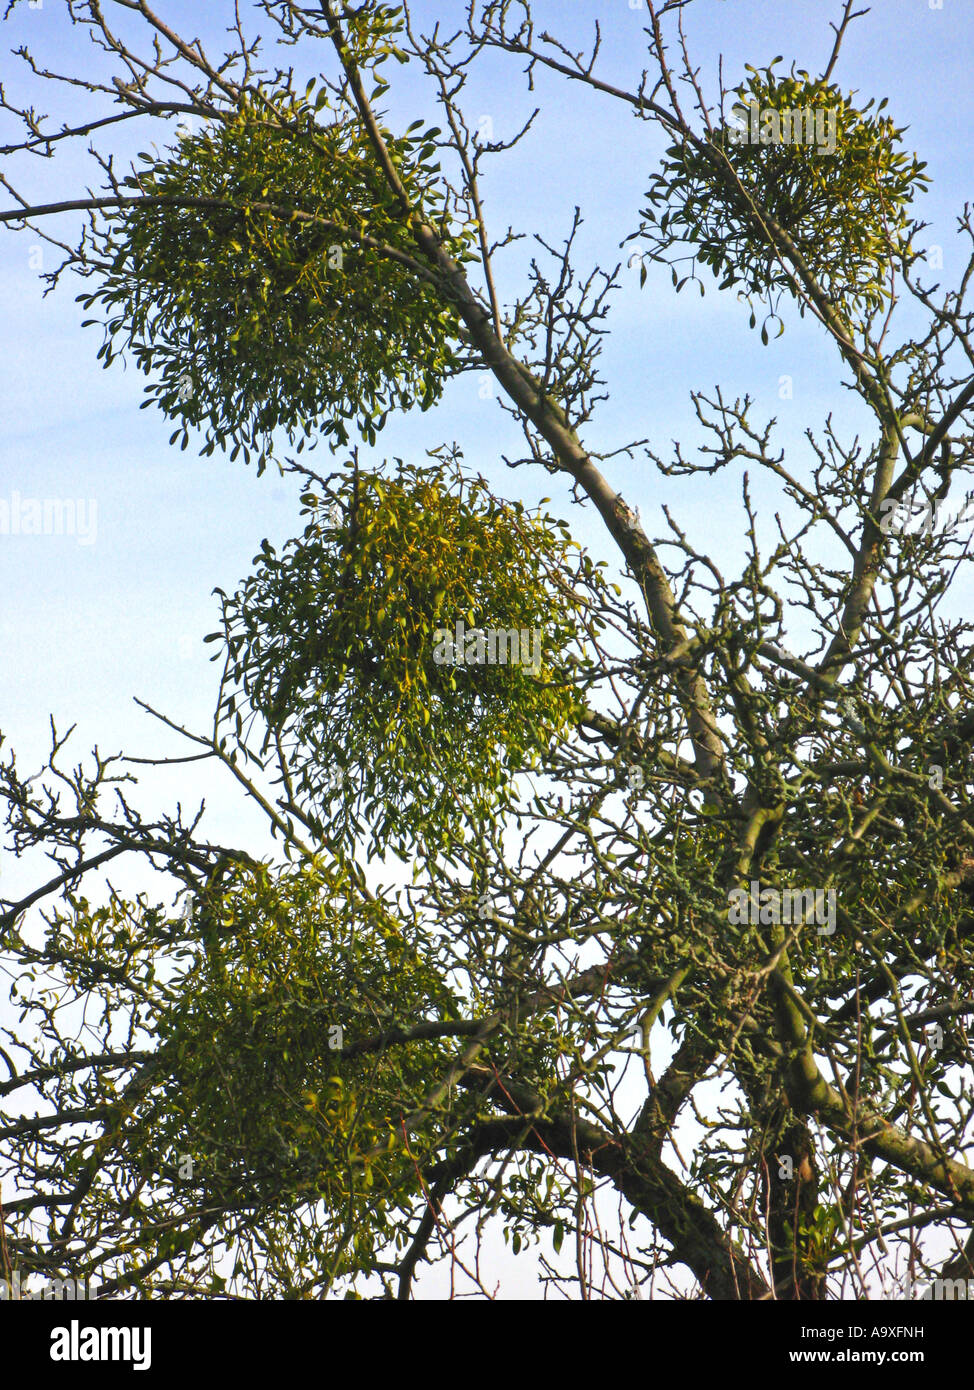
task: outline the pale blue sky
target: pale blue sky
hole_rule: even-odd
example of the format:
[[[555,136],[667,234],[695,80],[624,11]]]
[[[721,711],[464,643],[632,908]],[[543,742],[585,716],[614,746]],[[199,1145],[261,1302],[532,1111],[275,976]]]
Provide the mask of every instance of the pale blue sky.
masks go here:
[[[77,720],[82,738],[141,750],[161,747],[160,737],[131,703],[133,693],[197,725],[208,717],[215,671],[198,639],[217,624],[213,585],[232,586],[246,571],[262,537],[281,542],[298,529],[293,485],[215,455],[208,459],[167,446],[171,427],[154,407],[141,411],[143,379],[133,368],[103,371],[95,359],[99,330],[79,328],[84,313],[72,297],[82,287],[69,277],[44,301],[31,262],[31,234],[0,233],[0,297],[5,349],[0,382],[0,496],[91,498],[97,502],[97,541],[85,547],[68,537],[0,537],[3,662],[0,726],[16,748],[36,748],[48,710],[63,724]],[[849,393],[839,388],[836,355],[815,324],[790,319],[785,336],[763,349],[732,294],[673,294],[667,272],[658,271],[640,293],[632,270],[615,298],[604,362],[611,395],[585,434],[600,452],[644,434],[665,455],[670,440],[695,438],[689,389],[721,385],[728,396],[751,391],[757,416],[778,415],[782,442],[800,449],[802,432],[833,410],[846,419]],[[495,236],[508,226],[563,237],[576,201],[586,218],[577,264],[629,257],[618,245],[636,226],[641,199],[663,141],[622,105],[543,75],[534,98],[543,108],[533,133],[512,155],[496,160],[485,180],[487,212]],[[837,79],[867,95],[886,96],[935,180],[923,206],[929,241],[944,244],[945,277],[958,267],[951,222],[970,191],[971,8],[967,0],[945,0],[940,10],[921,0],[881,0],[848,36]],[[728,81],[778,53],[815,71],[824,62],[838,5],[815,0],[698,0],[688,15],[688,34],[705,81],[714,82],[719,51]],[[557,482],[524,469],[512,474],[497,462],[501,446],[517,451],[517,437],[495,403],[480,399],[476,377],[455,383],[438,410],[394,421],[380,438],[376,454],[414,453],[453,438],[503,492],[531,497],[558,492]],[[738,528],[730,519],[739,497],[739,478],[662,483],[645,463],[618,461],[606,471],[651,524],[662,498],[672,503],[697,539],[732,569]],[[602,25],[606,73],[625,85],[637,80],[644,13],[619,0],[542,0],[537,19],[581,47],[596,17]],[[54,0],[35,10],[20,7],[0,30],[4,51],[25,41],[44,64],[82,71],[91,59]],[[513,131],[530,102],[517,60],[495,57],[471,85],[470,118],[490,115],[498,135]],[[97,173],[79,146],[30,169],[31,186],[48,196],[77,194]],[[191,30],[216,52],[225,5],[160,2],[159,11],[178,30]],[[17,61],[4,55],[0,62],[9,93],[34,92],[37,106],[58,115],[83,109],[77,92],[26,81]],[[398,69],[389,106],[405,123],[431,111],[409,71]],[[497,267],[501,295],[509,299],[523,288],[523,254],[517,249]],[[118,146],[139,150],[160,133],[148,123]],[[416,12],[448,19],[460,6],[426,0]],[[571,509],[575,532],[603,545],[586,517]],[[778,400],[778,380],[785,372],[794,378],[794,400]]]
[[[90,546],[66,536],[0,536],[0,731],[29,766],[46,744],[49,712],[62,728],[78,723],[76,758],[94,743],[136,754],[189,751],[133,705],[135,694],[194,728],[211,721],[216,672],[200,639],[218,625],[213,586],[234,588],[265,536],[278,545],[299,531],[295,485],[215,454],[207,460],[167,444],[172,428],[154,407],[141,411],[144,377],[117,364],[106,373],[94,358],[101,338],[73,297],[83,286],[66,276],[58,292],[44,300],[30,253],[37,238],[0,229],[0,307],[4,346],[0,385],[0,496],[94,499],[98,534]],[[587,444],[602,453],[643,435],[665,456],[674,437],[689,445],[698,437],[689,392],[721,385],[726,397],[752,393],[756,419],[776,414],[791,466],[805,473],[804,429],[819,430],[829,410],[850,430],[862,421],[842,387],[836,353],[816,324],[789,316],[786,334],[764,349],[732,294],[673,293],[667,271],[655,272],[642,292],[631,270],[615,298],[603,362],[611,396],[584,433]],[[557,242],[566,234],[576,202],[586,218],[576,258],[580,270],[629,258],[619,244],[637,226],[643,193],[664,144],[656,128],[636,121],[627,107],[542,74],[531,98],[516,59],[491,57],[470,85],[469,120],[490,116],[497,136],[513,133],[534,102],[543,108],[532,133],[514,153],[496,160],[485,177],[486,214],[495,238],[508,226]],[[879,0],[847,38],[835,79],[866,96],[884,97],[934,180],[920,212],[931,225],[923,240],[944,246],[944,280],[955,278],[961,260],[954,219],[971,192],[972,0]],[[825,62],[840,4],[812,0],[696,0],[686,22],[692,52],[712,92],[722,52],[727,86],[778,53],[815,73]],[[452,385],[439,409],[391,422],[374,455],[413,455],[453,439],[502,494],[564,502],[566,491],[544,473],[505,470],[498,454],[521,452],[511,424],[471,375]],[[662,531],[659,504],[666,500],[697,543],[733,575],[741,545],[739,474],[692,482],[660,479],[640,460],[607,464],[609,476],[654,532]],[[89,54],[55,0],[30,11],[23,1],[0,32],[0,74],[11,98],[22,94],[57,118],[110,111],[106,98],[83,104],[77,92],[28,80],[8,51],[26,41],[41,65],[85,72]],[[602,27],[605,76],[625,87],[638,82],[645,12],[624,0],[538,0],[536,22],[582,48],[597,17]],[[145,809],[208,797],[213,839],[246,843],[256,827],[226,775],[191,767],[143,775]],[[31,168],[26,183],[40,197],[76,197],[98,174],[79,146]],[[216,53],[228,4],[159,0],[157,9],[176,31],[199,35]],[[403,124],[433,113],[431,100],[408,70],[394,70],[388,109]],[[522,248],[497,264],[500,295],[508,301],[524,290]],[[565,507],[576,535],[614,559],[588,514]],[[456,0],[423,0],[415,14],[449,24],[462,7]],[[142,135],[120,135],[114,148],[133,152],[162,137],[148,122]],[[778,399],[781,375],[793,377],[793,400]],[[140,879],[119,869],[113,881],[134,887]],[[17,866],[5,865],[7,890],[18,878]],[[4,119],[0,143],[18,138]]]
[[[86,546],[69,536],[0,536],[1,731],[27,763],[43,751],[50,712],[61,728],[77,723],[76,757],[93,744],[139,755],[188,751],[133,704],[136,695],[192,728],[206,729],[212,717],[216,672],[201,638],[217,626],[216,584],[230,591],[246,573],[263,537],[278,545],[300,531],[294,483],[215,454],[209,460],[168,445],[171,426],[154,406],[141,411],[144,379],[133,367],[104,370],[96,359],[100,330],[80,326],[87,313],[73,300],[84,284],[66,275],[58,291],[43,300],[36,270],[36,237],[0,229],[0,303],[5,351],[0,379],[0,497],[89,498],[97,505],[97,538]],[[602,453],[643,435],[665,457],[674,438],[690,447],[699,436],[689,395],[693,388],[755,397],[754,420],[778,416],[778,440],[799,476],[809,469],[805,428],[819,430],[829,410],[851,435],[864,418],[840,383],[837,354],[815,323],[790,315],[785,335],[763,348],[732,293],[718,294],[709,276],[703,300],[691,286],[676,297],[667,270],[655,269],[643,291],[620,243],[638,224],[643,193],[665,143],[655,127],[636,121],[628,107],[543,73],[530,96],[518,60],[493,54],[469,83],[466,111],[471,125],[489,115],[497,137],[513,133],[535,103],[543,108],[532,132],[516,150],[488,165],[483,192],[492,237],[510,227],[560,242],[577,202],[586,218],[575,257],[579,271],[623,261],[622,285],[613,302],[603,361],[611,395],[585,430],[586,443]],[[940,10],[923,0],[882,0],[848,34],[836,79],[866,97],[886,97],[934,180],[922,206],[927,243],[943,245],[945,281],[957,275],[961,253],[953,223],[971,189],[970,0],[945,0]],[[533,499],[549,494],[567,513],[577,537],[614,562],[615,552],[588,510],[567,506],[565,487],[537,469],[506,470],[498,456],[521,453],[516,431],[475,375],[452,384],[438,409],[392,420],[373,455],[412,455],[453,439],[502,494]],[[726,86],[776,54],[816,72],[825,62],[840,4],[813,0],[697,0],[688,13],[687,34],[703,80],[713,90],[722,52]],[[726,575],[740,572],[740,475],[729,469],[715,479],[662,479],[638,456],[606,464],[607,474],[656,535],[664,531],[660,507],[665,500],[701,550],[711,550]],[[540,0],[536,21],[582,49],[599,19],[606,77],[626,87],[638,83],[645,12],[624,0]],[[174,772],[142,773],[146,807],[207,796],[214,840],[245,839],[255,828],[227,774],[192,764]],[[3,53],[26,42],[41,66],[94,75],[93,59],[57,0],[30,11],[22,1],[0,32]],[[77,196],[99,174],[80,146],[61,146],[56,159],[9,169],[37,199]],[[28,78],[18,60],[4,55],[0,69],[6,90],[63,120],[110,113],[111,102]],[[163,19],[218,52],[228,6],[160,0]],[[389,100],[390,122],[434,116],[430,94],[411,68],[396,68]],[[523,292],[527,241],[497,263],[498,289],[505,301]],[[119,157],[165,141],[159,122],[119,128]],[[424,26],[457,13],[455,0],[425,0],[414,9]],[[308,77],[332,61],[325,45],[306,56]],[[69,216],[44,226],[68,241],[73,225]],[[793,377],[793,399],[778,399],[781,375]],[[0,144],[17,137],[9,119],[0,122]]]

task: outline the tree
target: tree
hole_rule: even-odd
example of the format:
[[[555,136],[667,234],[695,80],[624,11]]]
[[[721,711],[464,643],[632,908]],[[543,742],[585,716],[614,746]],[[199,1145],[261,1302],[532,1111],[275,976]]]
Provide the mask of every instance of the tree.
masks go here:
[[[302,89],[293,68],[266,73],[238,18],[221,61],[172,31],[144,0],[71,0],[70,16],[125,77],[77,78],[103,113],[61,128],[4,98],[25,132],[9,153],[39,156],[122,124],[191,115],[205,125],[120,176],[102,153],[103,190],[45,205],[15,191],[0,220],[43,237],[58,214],[87,214],[50,283],[77,269],[104,334],[101,357],[132,356],[181,439],[275,463],[282,432],[304,484],[304,533],[280,554],[266,544],[212,634],[223,670],[212,732],[171,728],[230,769],[281,841],[274,861],[206,839],[199,818],[137,811],[127,762],[100,756],[69,771],[59,734],[42,775],[24,776],[10,753],[1,780],[13,852],[47,852],[55,872],[0,917],[18,1017],[4,1050],[5,1266],[93,1278],[108,1290],[207,1296],[411,1295],[422,1262],[448,1259],[483,1288],[471,1250],[492,1223],[581,1297],[655,1289],[724,1300],[870,1296],[883,1278],[974,1275],[969,1016],[972,1004],[971,624],[950,618],[946,596],[969,562],[965,541],[940,513],[972,463],[971,259],[953,289],[927,283],[913,203],[927,179],[882,103],[860,105],[833,80],[854,6],[842,5],[824,72],[753,67],[733,91],[707,91],[683,34],[689,0],[646,4],[647,72],[634,90],[536,25],[525,0],[471,2],[457,31],[423,33],[411,6],[259,3],[270,31],[327,71]],[[516,144],[473,132],[463,101],[470,71],[496,57],[622,103],[670,142],[630,234],[648,277],[669,263],[677,291],[707,268],[768,327],[808,314],[836,351],[840,379],[870,415],[868,441],[809,424],[807,458],[787,463],[749,400],[693,393],[706,447],[645,456],[665,479],[756,469],[779,509],[770,548],[744,471],[745,556],[739,575],[725,576],[678,523],[656,540],[609,480],[614,461],[588,443],[601,390],[599,358],[619,269],[576,270],[576,218],[563,248],[542,247],[518,298],[502,298],[503,251],[483,217],[481,170]],[[600,518],[620,555],[615,577],[577,546],[558,516],[499,496],[444,445],[419,462],[363,469],[352,436],[373,445],[391,410],[435,407],[448,381],[468,371],[491,372],[527,444],[522,460]],[[178,881],[183,906],[86,888],[118,856],[140,856]],[[383,109],[393,63],[424,75],[443,124],[395,130]],[[365,870],[375,849],[402,857],[407,881],[377,891]],[[299,457],[322,439],[334,454],[332,472]],[[618,1233],[605,1228],[609,1194],[622,1208]]]

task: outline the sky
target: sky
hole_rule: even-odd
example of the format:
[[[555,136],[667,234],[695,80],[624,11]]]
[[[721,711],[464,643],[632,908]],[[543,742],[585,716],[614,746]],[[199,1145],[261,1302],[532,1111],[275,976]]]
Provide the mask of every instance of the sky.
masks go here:
[[[103,370],[95,355],[101,338],[74,297],[84,286],[70,275],[45,299],[36,268],[39,252],[51,270],[55,254],[29,233],[0,232],[0,304],[5,348],[0,376],[0,498],[73,499],[96,509],[90,536],[0,536],[2,669],[0,728],[14,749],[40,753],[50,712],[60,728],[76,722],[78,742],[154,754],[173,743],[132,701],[135,695],[192,727],[205,727],[212,711],[217,671],[201,638],[217,626],[216,584],[229,589],[244,577],[264,536],[279,544],[299,531],[295,481],[167,444],[172,429],[154,406],[141,410],[145,380],[131,365]],[[584,216],[578,266],[624,264],[622,287],[613,300],[603,366],[611,396],[586,429],[585,442],[601,453],[645,437],[660,455],[699,437],[689,392],[721,386],[726,396],[752,394],[756,418],[776,415],[781,445],[808,455],[801,436],[833,410],[838,419],[856,419],[831,345],[815,324],[792,317],[784,335],[764,348],[732,294],[673,292],[667,271],[655,271],[641,291],[622,242],[638,225],[642,196],[663,144],[656,129],[634,120],[627,107],[547,76],[529,95],[517,59],[486,62],[484,80],[473,79],[468,110],[502,136],[514,131],[533,103],[542,108],[531,135],[485,174],[485,214],[495,237],[509,226],[556,242],[565,236],[576,203]],[[926,0],[882,0],[848,35],[836,78],[866,96],[886,96],[935,181],[923,204],[930,242],[943,245],[945,277],[959,263],[953,221],[969,192],[971,10],[960,0],[932,9]],[[517,436],[481,377],[467,376],[452,384],[438,409],[395,419],[380,436],[373,456],[413,454],[456,439],[470,468],[482,471],[502,494],[527,498],[553,494],[580,540],[613,557],[590,514],[570,507],[548,475],[506,469],[497,455],[519,456]],[[823,64],[838,6],[800,0],[697,0],[688,17],[688,36],[705,78],[715,79],[718,54],[732,76],[779,53],[812,71]],[[652,525],[664,498],[699,543],[732,569],[741,532],[727,520],[740,501],[740,476],[663,481],[640,455],[606,463],[607,476]],[[80,110],[110,112],[109,101],[25,79],[19,61],[5,54],[22,43],[47,67],[86,72],[92,61],[55,0],[34,9],[19,5],[1,31],[3,83],[12,98],[24,94],[58,118]],[[623,86],[638,81],[644,13],[625,0],[552,0],[537,7],[537,28],[547,25],[580,49],[597,19],[602,29],[605,70]],[[34,160],[23,185],[51,197],[79,196],[99,173],[78,144],[44,164]],[[162,2],[159,13],[178,31],[197,33],[216,52],[226,6]],[[428,96],[407,71],[389,109],[407,121],[433,113]],[[524,243],[498,264],[499,292],[508,301],[524,289]],[[138,150],[161,135],[147,123],[140,135],[112,140],[111,148]],[[420,18],[448,18],[455,5],[424,0]],[[779,399],[781,377],[792,377],[792,399]]]
[[[231,590],[244,578],[264,537],[278,547],[301,530],[295,481],[167,443],[172,428],[154,406],[142,410],[145,380],[131,365],[103,370],[95,355],[101,338],[73,297],[85,287],[68,274],[46,299],[38,272],[54,268],[55,254],[32,234],[0,228],[0,496],[83,502],[88,535],[0,536],[0,732],[26,768],[44,756],[52,716],[60,731],[76,724],[74,763],[94,745],[143,757],[190,751],[135,704],[135,696],[193,730],[211,725],[218,671],[201,639],[219,625],[214,586]],[[699,439],[690,390],[752,396],[756,419],[777,416],[777,440],[799,473],[810,458],[803,432],[820,429],[829,411],[851,435],[864,419],[842,385],[837,353],[815,323],[789,315],[785,334],[764,348],[732,293],[673,293],[668,272],[654,269],[642,290],[625,239],[637,229],[644,192],[665,144],[656,128],[635,120],[628,107],[546,74],[530,93],[518,59],[490,56],[470,79],[466,108],[470,125],[490,120],[496,139],[512,135],[536,104],[541,112],[523,143],[488,166],[484,181],[485,212],[493,238],[509,228],[558,244],[567,233],[576,204],[585,218],[576,253],[579,269],[623,263],[602,364],[610,395],[585,430],[585,443],[604,454],[641,438],[666,457],[677,439],[689,450]],[[973,10],[969,0],[878,0],[846,37],[835,80],[865,99],[885,97],[934,181],[920,206],[926,245],[942,246],[945,281],[959,271],[956,217],[971,192]],[[481,379],[468,375],[451,385],[438,408],[393,420],[363,459],[410,455],[456,440],[470,469],[482,472],[501,494],[533,501],[548,494],[599,558],[615,558],[591,514],[571,506],[559,480],[502,462],[520,454],[516,433]],[[817,0],[697,0],[686,16],[690,50],[713,91],[721,55],[727,86],[777,54],[815,73],[824,66],[840,4]],[[640,453],[605,463],[607,476],[658,535],[665,500],[699,547],[736,575],[743,560],[739,473],[698,480],[662,479]],[[0,30],[0,74],[9,99],[31,101],[57,121],[112,112],[111,100],[32,78],[11,51],[26,43],[40,66],[86,76],[100,69],[58,0],[30,7],[21,0]],[[637,85],[645,53],[645,10],[634,0],[540,0],[535,22],[582,50],[599,21],[605,77],[626,88]],[[146,809],[206,798],[214,841],[255,844],[263,831],[227,774],[193,765],[143,773],[139,801]],[[7,176],[37,199],[79,197],[99,176],[82,146],[63,144],[54,161],[12,164]],[[172,28],[218,52],[230,8],[225,1],[159,0],[156,9]],[[434,117],[432,97],[410,69],[398,70],[388,100],[390,124]],[[508,302],[524,291],[526,259],[540,247],[519,241],[496,265],[500,297]],[[100,140],[120,161],[162,139],[163,126],[150,124]],[[455,22],[459,0],[424,0],[413,8],[422,28]],[[35,882],[9,860],[1,866],[5,892]],[[0,112],[0,145],[19,138],[11,118]],[[71,239],[71,217],[44,229]],[[791,378],[791,398],[780,396],[783,377]],[[254,10],[251,26],[268,25]]]

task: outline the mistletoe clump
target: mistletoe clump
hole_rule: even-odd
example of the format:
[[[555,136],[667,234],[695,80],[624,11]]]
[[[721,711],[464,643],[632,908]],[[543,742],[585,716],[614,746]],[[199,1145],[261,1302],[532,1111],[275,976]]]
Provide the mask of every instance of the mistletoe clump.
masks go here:
[[[372,442],[390,410],[433,405],[459,361],[460,320],[421,262],[404,212],[377,165],[371,145],[356,122],[319,123],[316,107],[279,93],[260,102],[251,100],[201,133],[184,137],[168,159],[140,156],[149,166],[124,180],[134,200],[108,214],[99,250],[106,273],[101,288],[81,301],[106,310],[104,364],[129,349],[142,372],[154,374],[146,394],[179,422],[185,448],[190,426],[205,432],[204,454],[229,441],[248,458],[254,448],[263,467],[275,427],[303,445],[313,426],[345,443],[350,420]],[[385,137],[409,199],[439,216],[446,247],[458,262],[468,258],[469,229],[452,231],[433,163],[436,131]]]
[[[376,1051],[370,1041],[419,1018],[450,1019],[456,1004],[424,957],[424,941],[377,898],[361,894],[353,877],[318,863],[280,874],[260,865],[233,869],[196,897],[190,922],[197,941],[170,992],[172,1003],[159,1019],[160,1059],[166,1066],[157,1107],[129,1142],[143,1166],[151,1153],[187,1156],[177,1189],[181,1199],[244,1201],[271,1212],[296,1199],[323,1203],[321,1215],[329,1242],[339,1241],[351,1211],[359,1211],[361,1236],[344,1253],[345,1262],[367,1261],[383,1232],[386,1213],[415,1188],[415,1166],[400,1150],[402,1116],[419,1107],[443,1063],[444,1042],[423,1041],[391,1053]]]
[[[582,705],[577,691],[587,599],[602,583],[597,566],[577,554],[564,523],[493,497],[482,480],[467,481],[451,462],[416,468],[400,463],[394,476],[351,471],[325,495],[304,495],[311,518],[302,538],[290,542],[281,556],[265,541],[253,574],[231,600],[224,596],[224,634],[234,686],[224,701],[224,715],[240,721],[246,705],[267,723],[266,749],[278,741],[286,748],[296,788],[315,806],[331,836],[355,835],[368,822],[382,845],[403,845],[419,829],[430,841],[446,843],[465,813],[507,803],[514,774],[535,762],[578,720]]]
[[[736,285],[748,303],[757,300],[775,311],[781,291],[796,293],[796,278],[807,290],[809,279],[843,318],[878,310],[888,301],[890,272],[898,257],[911,255],[909,207],[917,190],[926,183],[925,164],[899,147],[903,130],[881,114],[885,98],[871,115],[872,100],[861,110],[835,86],[801,73],[778,79],[773,71],[777,59],[762,72],[748,66],[751,76],[735,89],[734,119],[714,128],[707,139],[684,139],[670,148],[651,184],[641,233],[653,237],[653,253],[664,257],[675,246],[690,243],[694,259],[710,266],[724,288]],[[685,282],[673,268],[678,289]]]

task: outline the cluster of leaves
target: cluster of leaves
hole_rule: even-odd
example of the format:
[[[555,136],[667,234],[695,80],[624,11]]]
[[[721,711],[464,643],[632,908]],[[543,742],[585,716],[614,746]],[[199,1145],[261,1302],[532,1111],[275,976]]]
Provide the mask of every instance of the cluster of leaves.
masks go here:
[[[737,116],[700,141],[683,140],[669,148],[650,185],[641,233],[654,237],[654,254],[664,253],[677,244],[691,243],[695,260],[710,267],[724,289],[738,284],[742,297],[775,308],[780,292],[794,292],[793,268],[782,261],[769,225],[772,221],[783,230],[827,298],[844,317],[875,311],[889,298],[889,274],[896,257],[911,254],[908,209],[919,187],[928,182],[923,163],[899,148],[903,130],[881,114],[886,98],[871,115],[872,101],[860,110],[836,87],[802,72],[780,79],[773,72],[777,59],[761,72],[747,64],[750,77],[735,88]],[[782,113],[806,113],[798,138],[772,138],[784,130]],[[834,153],[810,137],[813,116],[816,130],[835,134]],[[752,140],[749,120],[751,107],[757,107],[759,140]],[[672,270],[678,289],[685,281]]]
[[[242,1200],[270,1213],[300,1201],[320,1202],[338,1243],[351,1209],[358,1212],[354,1235],[342,1257],[342,1270],[366,1266],[397,1202],[410,1200],[416,1186],[415,1166],[399,1147],[403,1118],[422,1100],[443,1067],[445,1043],[428,1041],[344,1058],[341,1049],[422,1018],[453,1018],[456,1005],[428,960],[429,947],[379,900],[359,894],[353,881],[338,870],[306,865],[299,871],[275,873],[263,868],[239,870],[196,899],[192,927],[199,945],[170,991],[173,1002],[158,1026],[165,1075],[144,1118],[148,1146],[139,1161],[159,1170],[167,1154],[187,1155],[193,1162],[178,1181],[183,1201],[192,1189],[201,1203],[237,1204]]]
[[[398,849],[420,835],[429,848],[448,847],[468,815],[511,803],[513,774],[536,762],[580,717],[579,670],[587,663],[582,632],[589,597],[602,587],[600,571],[576,550],[563,521],[493,497],[482,479],[466,480],[453,460],[418,468],[398,461],[394,476],[348,471],[325,497],[307,492],[303,503],[311,518],[302,538],[289,542],[282,557],[265,540],[251,576],[233,598],[224,598],[224,637],[235,687],[222,701],[223,716],[240,726],[246,706],[267,722],[264,752],[278,736],[287,745],[297,796],[323,819],[314,829],[330,838],[352,840],[371,824],[375,844]],[[462,664],[440,659],[459,622],[471,629],[540,633],[540,663]]]
[[[372,99],[382,95],[389,83],[377,70],[392,56],[400,63],[408,63],[410,54],[398,43],[406,28],[403,5],[380,4],[380,0],[370,0],[370,3],[352,7],[345,6],[342,19],[341,36],[343,49],[361,69],[368,69],[378,83]]]
[[[324,89],[313,102],[310,88],[304,101],[282,92],[246,104],[200,133],[183,137],[167,159],[140,155],[149,166],[123,181],[138,200],[108,213],[95,245],[106,272],[98,290],[79,299],[104,311],[105,340],[99,352],[106,366],[127,350],[151,381],[146,391],[179,426],[185,448],[191,426],[204,430],[206,454],[229,442],[249,460],[252,449],[263,467],[275,427],[302,446],[315,427],[344,444],[350,420],[372,442],[390,410],[433,405],[460,359],[460,322],[441,290],[422,273],[409,223],[382,175],[362,127],[351,121],[319,122],[318,113],[328,102]],[[470,228],[451,230],[436,170],[435,130],[420,130],[418,121],[401,137],[384,134],[408,196],[439,224],[447,248],[459,262],[469,258]]]

